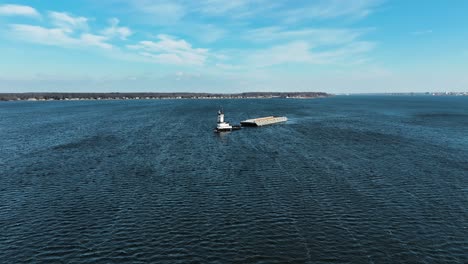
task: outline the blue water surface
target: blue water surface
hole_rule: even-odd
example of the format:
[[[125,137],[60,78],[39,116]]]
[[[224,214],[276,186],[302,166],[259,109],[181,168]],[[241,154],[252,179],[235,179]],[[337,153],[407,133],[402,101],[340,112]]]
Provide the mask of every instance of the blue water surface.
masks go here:
[[[319,99],[175,100],[11,102],[0,102],[0,262],[9,263],[333,263],[468,263],[468,97],[394,96],[339,96]],[[234,124],[249,118],[272,115],[288,116],[287,123],[258,128],[248,128],[224,134],[213,134],[217,111],[222,105],[227,119]]]

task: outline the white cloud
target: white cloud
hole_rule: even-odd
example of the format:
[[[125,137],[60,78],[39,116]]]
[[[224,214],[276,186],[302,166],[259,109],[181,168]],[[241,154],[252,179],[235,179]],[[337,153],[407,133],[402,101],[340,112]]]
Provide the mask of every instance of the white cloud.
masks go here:
[[[67,29],[59,28],[47,28],[38,26],[19,24],[10,24],[10,31],[13,36],[24,41],[46,45],[66,47],[87,47],[92,46],[106,49],[110,49],[113,46],[105,42],[106,38],[102,36],[95,35],[86,33],[82,34],[78,37],[71,37],[70,33]]]
[[[433,31],[431,30],[422,30],[420,31],[416,31],[410,33],[413,35],[425,35],[433,33]]]
[[[203,15],[236,19],[242,19],[251,18],[257,16],[263,16],[268,14],[270,11],[277,12],[282,9],[274,10],[282,6],[282,1],[258,0],[238,0],[234,1],[216,0],[201,0],[194,3],[197,3],[191,7],[191,11],[192,10]],[[284,1],[283,5],[287,6],[291,4],[289,1]]]
[[[375,43],[371,42],[363,41],[359,41],[357,42],[353,42],[339,48],[332,50],[319,52],[315,54],[316,59],[317,59],[323,63],[333,63],[354,64],[363,62],[368,60],[361,57],[375,48]]]
[[[40,14],[33,8],[29,6],[22,5],[8,4],[3,4],[5,5],[0,5],[0,15],[13,16],[23,16],[36,17],[40,17]]]
[[[258,42],[281,41],[287,40],[285,41],[299,40],[306,41],[314,45],[328,45],[345,43],[353,41],[368,31],[365,29],[331,29],[309,28],[294,30],[288,30],[281,27],[274,26],[270,27],[259,28],[247,31],[243,38],[248,40]]]
[[[58,27],[71,32],[77,29],[82,30],[88,30],[88,18],[75,16],[69,14],[64,12],[49,12],[49,16],[52,24]]]
[[[289,23],[309,20],[314,19],[331,19],[344,17],[351,18],[363,18],[374,12],[374,10],[387,0],[317,0],[301,1],[279,0],[236,0],[232,1],[220,0],[200,0],[196,1],[180,0],[101,0],[100,4],[108,8],[118,5],[123,5],[134,13],[138,14],[137,18],[140,23],[155,24],[162,25],[175,24],[182,22],[186,19],[191,21],[196,20],[203,20],[208,17],[214,17],[224,19],[222,20],[232,19],[242,23],[251,24],[255,22],[252,19],[264,18],[264,21],[272,21],[276,25],[286,22]]]
[[[142,41],[135,45],[129,45],[128,48],[130,49],[139,51],[141,55],[148,57],[159,63],[194,65],[202,65],[205,63],[208,51],[207,49],[196,48],[192,48],[192,45],[186,41],[181,39],[177,39],[171,36],[161,34],[156,37],[160,40],[156,42],[152,41]]]
[[[252,51],[245,55],[247,58],[245,64],[257,67],[265,67],[289,63],[320,64],[336,64],[334,63],[346,64],[355,63],[362,60],[361,56],[374,48],[374,43],[370,42],[353,42],[338,48],[325,50],[315,51],[312,45],[304,41],[297,41],[279,45],[264,49]]]
[[[327,19],[341,17],[345,17],[360,18],[365,17],[372,13],[376,7],[380,5],[384,0],[324,0],[306,1],[299,4],[286,0],[268,1],[270,0],[238,0],[234,1],[216,0],[203,0],[195,1],[173,0],[130,0],[129,4],[142,13],[152,15],[152,19],[150,22],[164,23],[164,24],[177,22],[187,16],[192,14],[228,18],[234,18],[241,19],[255,17],[261,17],[278,18],[283,21],[290,22],[294,22],[311,19]]]
[[[374,42],[362,41],[361,37],[372,29],[334,28],[310,27],[310,20],[316,19],[331,20],[344,17],[361,18],[373,12],[384,0],[318,0],[295,3],[285,0],[272,1],[266,0],[242,0],[234,1],[212,0],[201,0],[197,2],[185,0],[106,0],[106,4],[113,3],[123,4],[128,11],[137,14],[136,24],[145,23],[150,19],[152,24],[158,24],[157,31],[167,32],[186,37],[180,38],[162,34],[157,35],[157,39],[140,41],[133,45],[126,45],[127,49],[115,48],[106,53],[116,59],[133,61],[195,66],[205,65],[208,61],[213,68],[237,71],[290,63],[309,64],[323,64],[338,63],[349,64],[363,62],[369,59],[366,54],[374,48]],[[65,47],[96,47],[109,50],[114,47],[111,42],[121,43],[134,33],[129,27],[121,26],[118,18],[111,18],[107,27],[99,29],[91,28],[90,19],[64,12],[55,12],[49,11],[47,16],[50,27],[20,24],[11,24],[8,30],[21,40],[42,44]],[[215,52],[202,48],[194,48],[200,43],[211,43],[224,38],[223,44],[232,40],[228,47],[236,45],[243,46],[236,50],[217,50],[218,46],[214,46]],[[260,19],[263,27],[251,29],[251,25]],[[300,21],[307,23],[294,25],[288,23]],[[233,20],[240,17],[244,19]]]
[[[85,33],[81,35],[79,39],[77,39],[77,44],[87,46],[94,46],[99,47],[105,49],[111,49],[113,46],[110,44],[106,43],[107,37],[93,34]]]
[[[40,44],[51,45],[68,45],[72,43],[73,39],[68,36],[66,32],[62,29],[58,28],[46,28],[38,26],[19,24],[10,25],[11,32],[14,36],[18,38],[26,41]]]
[[[120,22],[117,18],[113,18],[109,20],[111,26],[102,31],[102,34],[110,38],[117,37],[123,40],[127,39],[131,34],[132,36],[132,31],[127,27],[119,27],[119,22]]]
[[[88,18],[79,16],[75,16],[64,12],[53,12],[48,12],[49,21],[54,27],[47,27],[23,24],[9,24],[9,30],[10,34],[18,39],[25,41],[44,45],[55,46],[70,48],[95,47],[103,49],[111,49],[114,47],[107,42],[110,36],[93,34],[89,32],[88,22]],[[121,37],[129,33],[119,28],[114,28],[115,32],[108,32],[115,34],[120,34]],[[117,26],[118,21],[113,21],[116,23],[111,26]]]
[[[258,67],[263,67],[292,62],[297,63],[304,62],[312,62],[315,60],[310,52],[311,48],[309,44],[305,42],[297,41],[299,42],[294,42],[283,45],[279,45],[269,48],[253,52],[248,58],[248,64],[252,65],[256,65]]]
[[[172,24],[177,22],[183,18],[186,14],[188,12],[187,7],[184,3],[168,0],[131,0],[130,3],[130,8],[134,9],[140,13],[145,15],[145,19],[148,23],[153,24]]]
[[[240,12],[238,11],[245,12],[247,8],[251,5],[253,1],[245,0],[230,1],[218,0],[202,0],[198,2],[198,7],[195,9],[198,11],[205,14],[217,16],[226,14],[227,13],[233,13],[233,11],[237,11],[237,15]]]
[[[210,24],[206,24],[202,25],[198,25],[193,28],[196,29],[196,33],[195,37],[201,41],[205,43],[209,43],[214,42],[222,38],[226,35],[226,31],[223,29],[214,25]]]
[[[228,1],[220,0],[203,0],[199,1],[199,10],[202,12],[210,14],[223,14],[227,12],[232,10],[241,8],[246,6],[250,2],[247,0]]]
[[[331,19],[341,17],[362,18],[367,16],[372,13],[374,9],[381,4],[384,0],[358,0],[354,1],[350,0],[324,0],[320,1],[315,1],[308,5],[302,6],[299,8],[291,9],[281,13],[285,22],[296,22],[304,20],[317,19]]]
[[[372,29],[345,29],[308,28],[289,30],[283,27],[274,26],[270,27],[259,28],[248,31],[244,34],[243,38],[263,45],[270,44],[270,47],[245,52],[242,56],[247,58],[244,64],[256,67],[266,67],[275,65],[291,63],[314,64],[357,64],[366,62],[368,59],[366,54],[372,50],[376,45],[372,42],[360,40],[360,37]]]

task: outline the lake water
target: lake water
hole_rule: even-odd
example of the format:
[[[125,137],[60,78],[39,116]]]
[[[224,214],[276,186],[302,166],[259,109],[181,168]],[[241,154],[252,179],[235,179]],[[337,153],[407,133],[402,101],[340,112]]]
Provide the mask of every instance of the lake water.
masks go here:
[[[253,100],[173,100],[44,102],[0,102],[0,262],[11,263],[286,263],[468,263],[468,97],[419,97],[339,96],[331,98],[305,100],[283,99]],[[248,118],[271,115],[284,115],[290,119],[287,123],[258,128],[248,128],[221,135],[213,133],[219,106],[224,106],[227,120],[235,123]]]

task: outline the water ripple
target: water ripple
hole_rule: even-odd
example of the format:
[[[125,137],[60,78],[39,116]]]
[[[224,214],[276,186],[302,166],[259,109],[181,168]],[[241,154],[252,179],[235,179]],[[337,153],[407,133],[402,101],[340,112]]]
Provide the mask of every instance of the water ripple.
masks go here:
[[[84,102],[46,102],[40,107],[0,107],[1,115],[0,144],[7,147],[0,149],[0,258],[7,263],[52,263],[57,262],[90,263],[428,263],[468,263],[468,191],[468,138],[459,131],[466,128],[467,102],[440,102],[435,112],[431,107],[418,101],[419,109],[401,103],[396,109],[391,98],[336,98],[316,100],[149,101],[88,103]],[[256,115],[286,115],[294,117],[294,122],[257,129],[247,129],[220,136],[211,133],[217,107],[222,103],[231,120],[240,120]]]

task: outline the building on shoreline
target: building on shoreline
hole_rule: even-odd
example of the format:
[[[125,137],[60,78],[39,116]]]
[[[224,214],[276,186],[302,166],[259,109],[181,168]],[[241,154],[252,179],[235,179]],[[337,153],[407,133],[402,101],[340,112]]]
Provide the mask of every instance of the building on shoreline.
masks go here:
[[[40,101],[63,100],[69,101],[84,100],[140,100],[163,99],[253,99],[288,98],[297,98],[304,99],[309,98],[328,97],[332,95],[322,92],[251,92],[247,93],[227,94],[195,93],[0,93],[0,101],[17,101],[21,100],[28,101]]]

